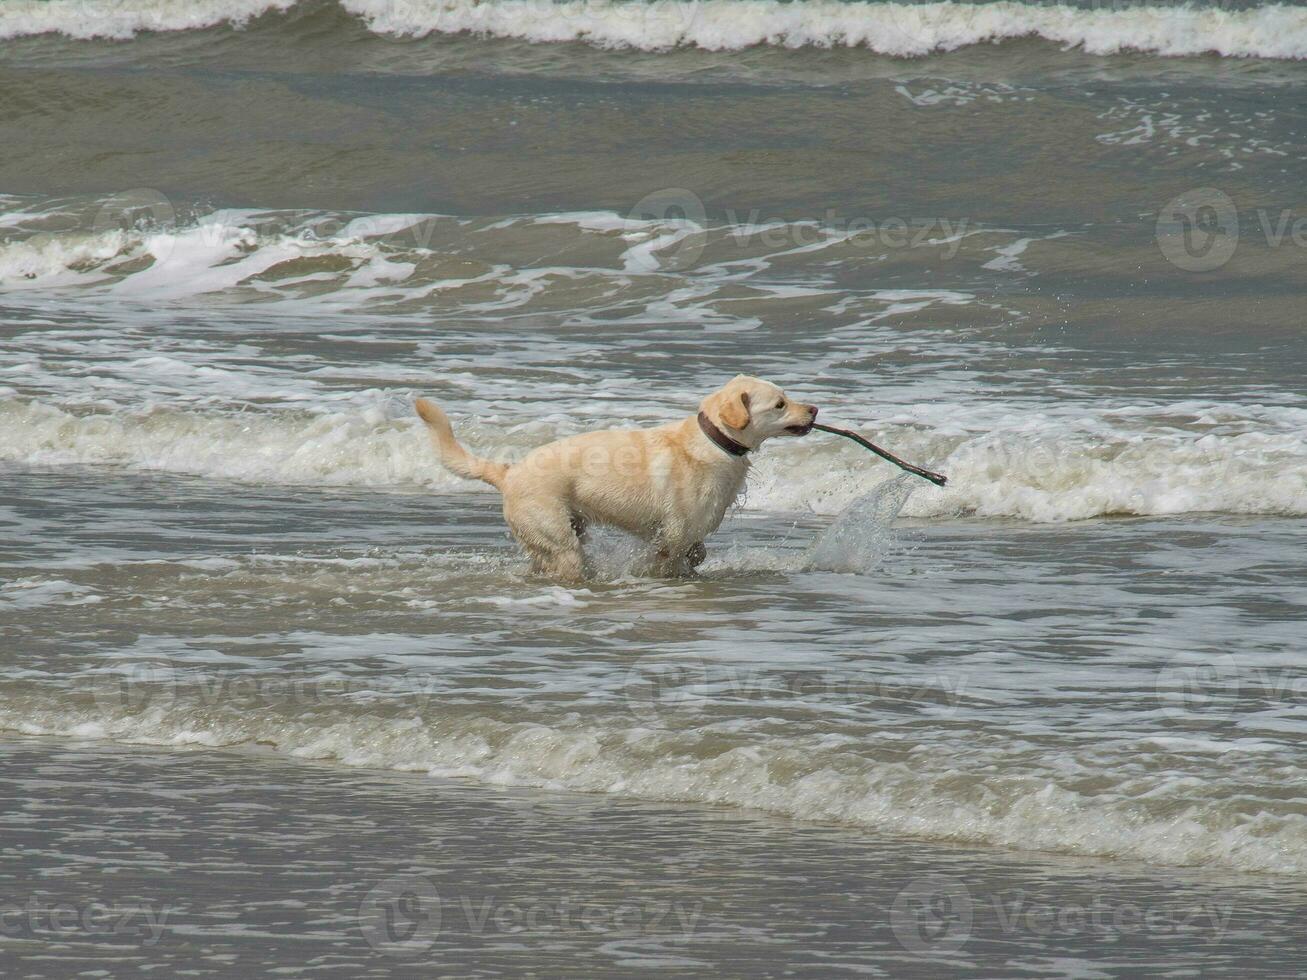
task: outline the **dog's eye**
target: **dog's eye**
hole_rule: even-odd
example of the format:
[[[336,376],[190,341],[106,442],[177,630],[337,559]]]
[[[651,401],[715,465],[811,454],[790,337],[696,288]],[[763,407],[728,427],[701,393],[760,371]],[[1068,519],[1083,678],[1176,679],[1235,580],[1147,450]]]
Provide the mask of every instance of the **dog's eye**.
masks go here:
[[[775,409],[784,409],[786,404],[783,399],[775,405]]]

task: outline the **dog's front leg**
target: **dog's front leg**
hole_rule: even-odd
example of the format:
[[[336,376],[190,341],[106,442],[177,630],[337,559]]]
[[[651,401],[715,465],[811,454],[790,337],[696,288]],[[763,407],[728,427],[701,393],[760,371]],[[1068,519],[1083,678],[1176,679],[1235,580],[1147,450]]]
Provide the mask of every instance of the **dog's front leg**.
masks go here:
[[[671,566],[682,564],[690,570],[697,568],[706,558],[706,548],[703,542],[697,542],[685,549],[677,550],[661,547],[655,553],[655,559],[660,565]]]
[[[656,545],[655,560],[664,574],[683,574],[698,567],[706,557],[706,549],[703,542],[689,540],[684,528],[674,522],[663,526],[655,537]]]
[[[689,569],[694,570],[706,559],[706,547],[703,541],[699,541],[690,546],[684,555],[684,559]]]

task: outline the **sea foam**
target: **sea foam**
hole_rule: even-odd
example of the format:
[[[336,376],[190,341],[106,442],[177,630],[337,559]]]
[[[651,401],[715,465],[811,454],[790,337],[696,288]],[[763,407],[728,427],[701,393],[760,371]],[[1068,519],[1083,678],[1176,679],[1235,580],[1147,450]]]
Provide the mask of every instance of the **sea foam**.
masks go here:
[[[493,785],[532,786],[662,801],[702,803],[756,809],[804,820],[832,821],[881,832],[931,839],[1188,865],[1289,874],[1307,870],[1307,818],[1270,805],[1249,814],[1248,801],[1197,781],[1156,775],[1153,790],[1140,796],[1137,779],[1101,777],[1093,788],[1068,785],[1014,768],[1008,771],[948,754],[919,753],[913,762],[874,757],[815,738],[770,739],[760,744],[621,724],[564,725],[504,721],[485,716],[443,713],[434,721],[415,714],[384,715],[342,706],[331,712],[287,713],[272,707],[254,711],[216,704],[200,714],[178,688],[154,698],[137,688],[138,711],[112,707],[112,696],[79,708],[66,696],[57,701],[10,700],[0,708],[0,728],[27,734],[103,738],[154,745],[265,746],[285,756],[475,780]]]
[[[179,31],[208,28],[225,22],[239,26],[264,13],[289,10],[298,0],[189,0],[181,4],[173,0],[122,0],[118,2],[98,2],[94,0],[73,0],[69,2],[51,3],[40,0],[17,0],[0,5],[0,39],[51,33],[56,33],[79,39],[104,39],[127,40],[143,32]]]
[[[537,42],[579,41],[605,47],[662,50],[683,46],[718,51],[765,45],[789,47],[859,47],[890,56],[917,56],[1011,38],[1036,37],[1098,55],[1137,51],[1173,56],[1213,53],[1227,56],[1296,59],[1307,56],[1307,10],[1281,3],[1236,11],[1200,5],[1118,7],[1114,9],[1086,9],[1072,5],[1017,3],[898,3],[756,0],[561,0],[342,0],[341,6],[377,33],[404,36],[467,33]],[[53,32],[76,38],[128,39],[142,32],[194,30],[226,23],[240,27],[261,14],[289,10],[295,0],[200,0],[183,4],[165,0],[49,3],[11,0],[0,7],[0,39]]]
[[[1300,409],[1243,406],[1242,416],[1262,429],[1220,435],[1165,426],[1142,427],[1146,414],[1116,421],[1105,411],[1091,425],[1081,420],[1022,416],[970,434],[899,426],[866,434],[949,475],[945,489],[921,483],[902,508],[904,516],[934,517],[964,514],[1053,522],[1116,515],[1169,515],[1201,511],[1298,516],[1307,514],[1307,442]],[[437,463],[419,421],[402,413],[405,398],[385,399],[370,407],[314,412],[288,408],[239,411],[155,407],[145,411],[85,411],[28,398],[0,397],[0,459],[31,466],[110,465],[259,484],[383,488],[397,491],[490,492],[488,487],[452,476]],[[802,440],[779,440],[757,456],[743,505],[748,510],[836,514],[898,471],[839,441],[810,436]],[[456,418],[459,435],[476,453],[512,461],[543,442],[570,433],[544,423],[504,428]],[[1158,414],[1201,413],[1199,405],[1159,407]],[[1227,416],[1240,406],[1222,405]]]
[[[687,45],[708,50],[734,50],[760,45],[799,47],[861,47],[887,55],[918,56],[980,43],[1034,36],[1101,55],[1133,50],[1173,56],[1207,53],[1276,58],[1300,58],[1307,55],[1307,11],[1281,4],[1236,12],[1192,6],[1087,10],[1068,5],[1038,5],[1012,2],[899,4],[808,0],[796,3],[773,0],[664,0],[652,3],[522,0],[482,3],[477,0],[344,0],[345,8],[364,17],[372,31],[408,35],[467,32],[535,41],[583,41],[602,46],[657,50]]]

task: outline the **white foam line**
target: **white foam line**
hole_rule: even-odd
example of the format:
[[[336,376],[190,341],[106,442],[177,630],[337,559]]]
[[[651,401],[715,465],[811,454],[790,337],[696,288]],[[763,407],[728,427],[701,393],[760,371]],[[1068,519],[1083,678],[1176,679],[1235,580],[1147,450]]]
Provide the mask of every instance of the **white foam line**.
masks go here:
[[[1228,56],[1291,59],[1307,58],[1307,10],[1282,3],[1237,11],[1201,6],[1143,6],[1103,10],[1012,2],[981,4],[946,2],[920,4],[811,0],[799,4],[774,0],[561,0],[341,0],[341,6],[377,33],[418,37],[434,34],[469,33],[539,42],[581,41],[602,47],[664,50],[686,45],[719,52],[763,45],[786,47],[860,47],[888,55],[917,56],[988,42],[1034,36],[1101,56],[1132,50],[1172,56],[1214,53]],[[77,39],[129,39],[142,32],[196,30],[226,23],[241,27],[260,14],[290,9],[296,0],[121,0],[114,2],[8,0],[0,6],[0,39],[56,32]]]
[[[775,0],[663,0],[651,3],[630,3],[619,0],[499,0],[490,3],[479,0],[343,0],[344,8],[363,17],[373,31],[410,36],[467,32],[541,42],[583,41],[600,46],[660,50],[687,45],[720,52],[762,45],[789,47],[861,47],[889,55],[916,56],[1005,39],[1035,36],[1100,55],[1135,50],[1175,56],[1213,52],[1231,56],[1294,58],[1307,57],[1307,11],[1283,4],[1237,11],[1196,7],[1136,7],[1112,10],[1087,10],[1067,5],[1031,5],[1017,2],[900,4],[814,0],[792,4]]]
[[[52,3],[45,0],[6,0],[0,7],[0,39],[56,32],[79,40],[96,38],[125,40],[145,31],[177,31],[207,28],[224,22],[240,26],[263,13],[286,10],[294,6],[297,0],[187,0],[181,3],[170,0],[122,0],[110,3],[76,0]]]
[[[1267,810],[1250,815],[1243,800],[1224,797],[1219,783],[1206,792],[1202,781],[1158,777],[1148,801],[1136,800],[1132,787],[1119,783],[1085,791],[1043,774],[999,773],[976,757],[933,763],[922,757],[913,765],[875,760],[853,750],[798,738],[732,746],[696,744],[690,734],[609,724],[554,726],[455,714],[428,721],[415,712],[397,718],[341,708],[331,718],[223,708],[206,711],[201,725],[184,697],[174,701],[165,695],[137,714],[32,701],[0,705],[0,727],[25,734],[73,736],[167,746],[267,746],[287,757],[328,760],[349,766],[423,772],[433,776],[470,778],[493,785],[522,785],[672,802],[694,802],[757,809],[805,820],[829,821],[915,837],[1032,848],[1070,854],[1135,858],[1166,865],[1204,865],[1291,875],[1307,867],[1307,821],[1299,814]],[[1173,804],[1164,810],[1148,806],[1161,796]]]
[[[921,518],[965,513],[1052,523],[1114,514],[1165,515],[1207,511],[1253,514],[1307,515],[1307,444],[1301,408],[1171,406],[1175,412],[1209,412],[1188,428],[1177,428],[1160,405],[1128,416],[1102,414],[1081,418],[1022,414],[995,417],[980,431],[955,431],[916,423],[866,434],[950,477],[944,490],[923,484],[909,498],[903,513]],[[419,424],[407,415],[392,419],[377,406],[316,413],[278,409],[234,413],[159,408],[151,411],[78,414],[38,400],[0,400],[0,458],[28,465],[113,465],[274,485],[361,486],[477,492],[487,488],[452,477],[436,463]],[[759,455],[750,478],[746,509],[834,514],[896,473],[841,440],[779,440]],[[537,445],[574,431],[565,419],[542,418],[534,425],[509,429],[459,419],[459,432],[476,452],[511,461]],[[166,359],[142,359],[139,370],[181,370]],[[1204,428],[1205,420],[1216,423],[1230,427],[1223,435]],[[220,372],[209,380],[219,385],[231,382]]]

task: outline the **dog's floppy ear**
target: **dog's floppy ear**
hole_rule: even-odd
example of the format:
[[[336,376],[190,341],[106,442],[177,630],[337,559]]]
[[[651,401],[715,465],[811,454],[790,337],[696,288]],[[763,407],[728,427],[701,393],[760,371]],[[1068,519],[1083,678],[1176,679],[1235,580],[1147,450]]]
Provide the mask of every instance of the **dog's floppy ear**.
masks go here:
[[[740,430],[746,427],[750,420],[750,400],[747,392],[726,392],[722,395],[719,413],[721,421],[727,426],[733,429]]]

